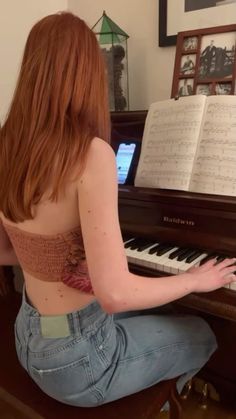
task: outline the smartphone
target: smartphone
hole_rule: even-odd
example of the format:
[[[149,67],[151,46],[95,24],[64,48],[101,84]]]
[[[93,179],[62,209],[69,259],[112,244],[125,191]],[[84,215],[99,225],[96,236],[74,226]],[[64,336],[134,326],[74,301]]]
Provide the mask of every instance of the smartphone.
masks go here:
[[[131,167],[136,145],[135,143],[120,143],[116,154],[116,160],[118,175],[118,183],[121,184],[125,184],[126,181]]]

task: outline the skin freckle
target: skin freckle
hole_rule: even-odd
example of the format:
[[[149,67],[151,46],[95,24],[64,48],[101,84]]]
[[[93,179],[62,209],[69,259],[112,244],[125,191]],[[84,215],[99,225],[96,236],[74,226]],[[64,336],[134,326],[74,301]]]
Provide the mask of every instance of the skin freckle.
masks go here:
[[[91,213],[91,210],[88,210],[88,213]]]
[[[61,293],[60,298],[63,298],[63,295]]]

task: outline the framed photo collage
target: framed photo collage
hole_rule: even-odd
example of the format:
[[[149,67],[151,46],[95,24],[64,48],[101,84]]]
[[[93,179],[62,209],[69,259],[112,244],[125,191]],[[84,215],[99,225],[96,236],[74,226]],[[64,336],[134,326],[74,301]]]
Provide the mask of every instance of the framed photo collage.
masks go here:
[[[180,32],[177,37],[177,44],[171,97],[187,96],[195,94],[216,95],[222,95],[235,94],[236,62],[235,56],[236,44],[236,24],[224,26],[190,31]]]

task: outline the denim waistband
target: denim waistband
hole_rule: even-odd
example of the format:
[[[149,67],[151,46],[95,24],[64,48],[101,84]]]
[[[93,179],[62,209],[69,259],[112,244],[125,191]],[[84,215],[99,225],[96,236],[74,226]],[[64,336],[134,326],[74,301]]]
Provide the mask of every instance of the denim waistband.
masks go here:
[[[21,309],[23,310],[24,316],[28,318],[30,330],[32,334],[36,334],[43,335],[42,330],[42,324],[48,324],[49,329],[53,328],[57,329],[57,324],[60,328],[62,324],[65,330],[66,325],[69,332],[68,335],[79,335],[83,333],[84,330],[89,331],[94,329],[96,330],[104,321],[109,315],[103,311],[99,303],[95,300],[86,306],[79,310],[75,311],[62,315],[43,316],[33,307],[27,299],[26,293],[24,288],[22,299],[22,305]],[[52,332],[52,336],[50,334],[46,337],[62,337],[66,336],[63,334],[55,336]]]

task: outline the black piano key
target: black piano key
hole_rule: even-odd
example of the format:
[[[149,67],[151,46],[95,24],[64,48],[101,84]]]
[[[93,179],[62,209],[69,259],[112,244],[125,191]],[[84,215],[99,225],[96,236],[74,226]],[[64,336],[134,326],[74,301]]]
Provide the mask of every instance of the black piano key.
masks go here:
[[[221,262],[226,259],[226,256],[220,255],[218,257],[217,255],[217,259],[216,257],[217,261],[216,264],[220,263]]]
[[[187,250],[189,249],[183,248],[178,248],[169,255],[169,258],[172,260],[176,258]]]
[[[215,258],[216,259],[218,255],[214,253],[210,253],[212,254],[208,254],[205,258],[200,261],[200,265],[204,264],[205,263],[210,260]]]
[[[135,240],[133,237],[133,239],[126,243],[124,245],[125,248],[130,248],[130,247],[134,241]]]
[[[146,250],[148,248],[153,245],[153,246],[157,243],[152,241],[147,241],[146,243],[140,246],[139,246],[137,250],[140,252]]]
[[[123,242],[127,242],[129,240],[133,238],[133,235],[131,235],[127,233],[122,233],[122,236]]]
[[[185,262],[187,263],[191,263],[192,262],[204,253],[201,251],[195,251],[193,254],[188,257],[187,258]]]
[[[188,256],[192,256],[190,255],[194,252],[193,251],[192,249],[188,249],[186,250],[177,257],[177,261],[184,261]]]
[[[151,252],[157,255],[159,255],[159,253],[163,251],[163,249],[165,250],[168,245],[165,243],[159,243],[156,247],[156,248],[155,252]],[[151,250],[153,250],[152,248]]]
[[[163,244],[157,244],[157,245],[151,248],[148,253],[151,254],[155,254],[158,249],[163,247]]]
[[[135,240],[130,247],[131,250],[138,250],[143,248],[141,247],[145,247],[148,243],[148,246],[146,247],[148,247],[152,244],[155,244],[155,242],[153,243],[153,240],[149,240],[144,238],[139,238],[135,239]]]
[[[129,248],[132,250],[136,250],[141,244],[140,238],[135,238],[133,242],[131,244]]]
[[[175,247],[172,245],[167,245],[165,246],[161,249],[160,249],[156,252],[157,256],[161,256],[168,252]]]

